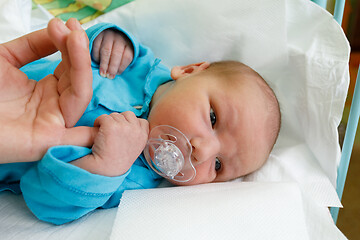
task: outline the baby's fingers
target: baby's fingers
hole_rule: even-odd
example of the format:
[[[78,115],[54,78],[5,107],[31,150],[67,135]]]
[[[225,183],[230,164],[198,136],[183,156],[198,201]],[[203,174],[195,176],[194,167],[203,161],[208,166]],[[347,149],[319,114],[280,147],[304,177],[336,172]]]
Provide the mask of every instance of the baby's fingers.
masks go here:
[[[140,125],[142,129],[143,129],[146,134],[147,137],[149,134],[149,122],[147,120],[143,119],[139,119]]]
[[[115,74],[121,74],[128,66],[131,62],[134,56],[132,44],[125,35],[117,31],[109,29],[100,34],[95,40],[93,48],[93,57],[95,61],[99,61],[100,68],[99,71],[101,76],[111,79],[115,78]]]
[[[103,40],[104,32],[103,32],[99,34],[95,39],[92,46],[92,52],[91,50],[93,60],[98,63],[100,63],[100,51],[101,45]]]
[[[119,67],[122,62],[125,46],[122,38],[119,42],[119,40],[115,41],[114,41],[112,49],[110,56],[110,60],[107,72],[107,76],[109,79],[113,79],[118,72]]]
[[[118,69],[118,74],[120,74],[129,66],[133,59],[134,55],[134,53],[132,47],[128,45],[125,45],[125,48],[122,57],[121,62]]]
[[[99,69],[100,73],[101,76],[106,77],[106,73],[107,74],[110,61],[110,59],[113,49],[114,38],[114,34],[113,31],[108,31],[104,32],[103,38],[101,43],[99,51],[100,65]]]

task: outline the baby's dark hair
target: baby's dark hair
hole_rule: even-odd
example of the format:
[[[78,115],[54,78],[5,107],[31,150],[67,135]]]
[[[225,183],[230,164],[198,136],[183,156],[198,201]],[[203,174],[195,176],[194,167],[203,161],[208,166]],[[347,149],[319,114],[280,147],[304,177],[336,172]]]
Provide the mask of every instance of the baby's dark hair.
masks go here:
[[[269,141],[271,145],[269,150],[271,151],[276,142],[280,131],[281,123],[281,115],[279,103],[277,98],[273,90],[268,83],[264,80],[262,76],[250,67],[240,62],[236,61],[220,61],[211,63],[207,70],[211,71],[215,74],[219,74],[229,76],[236,74],[245,74],[254,77],[249,79],[256,79],[258,85],[263,92],[266,99],[267,106],[268,110],[268,117],[267,122],[269,125]],[[227,79],[235,79],[230,77]]]

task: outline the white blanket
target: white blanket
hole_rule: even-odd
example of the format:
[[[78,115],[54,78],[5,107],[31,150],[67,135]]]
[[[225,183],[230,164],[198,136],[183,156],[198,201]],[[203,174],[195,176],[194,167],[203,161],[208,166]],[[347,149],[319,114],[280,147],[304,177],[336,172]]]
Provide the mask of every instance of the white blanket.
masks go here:
[[[287,186],[282,190],[293,192],[299,187],[302,196],[298,195],[293,199],[296,205],[279,206],[279,216],[294,208],[299,218],[293,219],[305,225],[306,233],[302,232],[310,239],[322,239],[314,237],[327,232],[335,233],[323,239],[340,239],[344,238],[332,222],[327,210],[327,206],[341,206],[335,191],[336,171],[340,156],[340,148],[338,143],[337,128],[341,118],[349,81],[348,72],[349,45],[340,27],[325,10],[306,0],[268,0],[196,0],[137,0],[118,9],[108,13],[88,23],[86,27],[101,21],[108,21],[118,24],[131,32],[142,42],[152,48],[157,56],[163,59],[164,63],[170,67],[204,60],[211,61],[226,59],[240,60],[257,70],[272,86],[280,101],[283,119],[279,140],[265,166],[255,173],[245,177],[244,181],[255,181],[266,186],[280,190],[274,182],[297,182]],[[0,239],[108,239],[116,209],[100,210],[72,223],[57,227],[37,221],[27,209],[21,197],[5,193],[0,193]],[[49,14],[43,14],[44,19],[32,18],[33,22],[24,20],[30,18],[30,9],[23,7],[31,0],[4,0],[0,10],[0,41],[5,41],[38,28],[49,20]],[[275,199],[284,195],[264,195],[254,187],[253,198]],[[244,215],[242,221],[247,221],[266,212]],[[170,197],[174,190],[166,188],[164,194]],[[242,185],[236,185],[236,193],[242,194]],[[161,205],[153,205],[155,210],[161,211]],[[189,217],[190,224],[202,227],[198,222],[192,222]],[[310,203],[300,204],[300,198],[305,199]],[[125,208],[120,206],[118,219],[122,219],[121,210]],[[276,227],[285,227],[274,222],[268,221]],[[198,190],[205,189],[208,185],[200,185]],[[17,16],[15,20],[9,20],[9,16]],[[248,239],[245,235],[235,237]],[[233,223],[232,228],[236,228],[237,223]],[[215,191],[221,193],[222,187]],[[176,210],[182,210],[180,204]],[[136,224],[132,230],[136,232]],[[219,205],[218,211],[224,206]]]

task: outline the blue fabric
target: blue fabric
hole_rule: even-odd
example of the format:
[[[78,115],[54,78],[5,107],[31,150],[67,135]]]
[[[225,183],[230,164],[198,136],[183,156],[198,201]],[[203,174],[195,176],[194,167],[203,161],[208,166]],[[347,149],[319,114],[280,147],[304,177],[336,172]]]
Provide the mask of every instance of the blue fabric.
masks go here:
[[[161,178],[148,167],[143,155],[140,155],[130,169],[123,175],[115,177],[109,177],[94,174],[68,163],[91,153],[91,149],[77,146],[56,146],[49,149],[43,158],[37,162],[5,164],[0,165],[0,191],[10,190],[16,193],[22,193],[29,208],[39,219],[56,224],[62,224],[77,219],[91,211],[97,208],[110,208],[119,204],[123,191],[131,189],[152,188],[157,186]],[[115,112],[133,111],[137,117],[147,118],[149,111],[149,106],[152,96],[159,85],[171,80],[169,70],[156,59],[150,49],[140,44],[127,32],[112,24],[102,23],[87,29],[91,49],[93,40],[102,31],[109,28],[114,28],[126,34],[132,42],[134,49],[134,59],[125,71],[111,80],[101,77],[96,63],[92,61],[93,77],[93,97],[84,114],[78,122],[76,126],[92,126],[96,118],[102,114],[108,114]],[[32,79],[39,80],[53,72],[59,62],[52,62],[42,59],[25,66],[21,69]],[[133,108],[142,105],[141,109]]]

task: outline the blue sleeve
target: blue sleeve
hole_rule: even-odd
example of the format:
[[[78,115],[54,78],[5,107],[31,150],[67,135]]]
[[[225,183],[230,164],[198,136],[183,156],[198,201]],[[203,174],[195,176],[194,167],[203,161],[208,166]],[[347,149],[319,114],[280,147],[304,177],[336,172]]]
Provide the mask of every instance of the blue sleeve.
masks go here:
[[[69,162],[91,153],[91,149],[83,147],[71,146],[57,146],[49,149],[43,158],[21,178],[20,185],[23,195],[27,205],[34,214],[41,220],[57,224],[62,224],[79,218],[91,211],[104,205],[118,189],[130,171],[118,177],[110,177],[93,174],[71,164]]]

